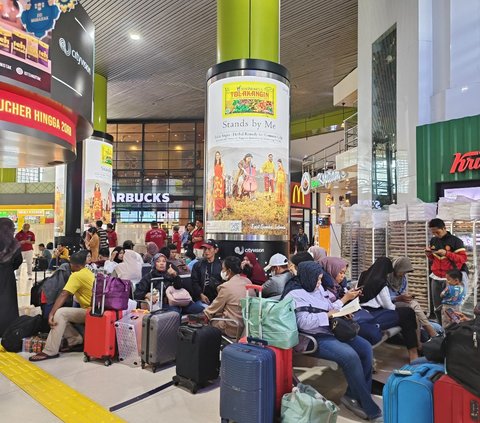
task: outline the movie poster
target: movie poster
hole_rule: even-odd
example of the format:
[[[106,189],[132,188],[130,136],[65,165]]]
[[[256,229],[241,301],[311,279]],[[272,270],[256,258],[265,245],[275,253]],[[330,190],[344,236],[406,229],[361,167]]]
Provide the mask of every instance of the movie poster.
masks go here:
[[[241,76],[219,79],[208,86],[208,121],[206,145],[206,194],[205,198],[206,228],[207,233],[233,233],[245,235],[288,236],[289,202],[289,90],[288,85],[273,79],[254,76]]]
[[[85,226],[98,220],[102,220],[104,224],[111,223],[113,198],[112,193],[112,167],[113,149],[110,143],[93,138],[84,141],[84,172],[83,172],[85,180],[83,198],[83,224]]]

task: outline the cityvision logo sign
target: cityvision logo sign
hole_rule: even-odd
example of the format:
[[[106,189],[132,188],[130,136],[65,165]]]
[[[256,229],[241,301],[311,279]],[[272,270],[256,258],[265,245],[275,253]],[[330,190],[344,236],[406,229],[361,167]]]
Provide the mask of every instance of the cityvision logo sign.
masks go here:
[[[91,68],[88,64],[81,56],[78,51],[77,51],[71,47],[71,43],[63,38],[59,38],[59,44],[60,48],[67,57],[70,57],[78,63],[76,64],[84,68],[86,72],[90,75],[92,74]]]
[[[259,253],[264,253],[266,249],[262,248],[244,248],[244,246],[238,246],[234,248],[234,252],[238,255],[242,255],[246,252]]]

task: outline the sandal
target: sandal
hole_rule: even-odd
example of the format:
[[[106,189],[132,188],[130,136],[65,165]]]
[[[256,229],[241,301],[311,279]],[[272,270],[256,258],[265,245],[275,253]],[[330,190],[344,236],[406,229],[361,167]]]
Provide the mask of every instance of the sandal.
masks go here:
[[[48,355],[43,352],[40,352],[31,357],[29,357],[29,361],[35,362],[42,361],[50,359],[58,358],[60,356],[59,354],[53,355],[52,356]]]

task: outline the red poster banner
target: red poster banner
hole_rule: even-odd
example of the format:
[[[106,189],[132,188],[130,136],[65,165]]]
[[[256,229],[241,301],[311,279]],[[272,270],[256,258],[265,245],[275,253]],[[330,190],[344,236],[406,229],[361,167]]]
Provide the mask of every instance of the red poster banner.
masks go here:
[[[3,121],[31,128],[52,135],[65,141],[75,147],[76,142],[75,130],[76,128],[74,121],[64,113],[30,98],[4,90],[0,90],[0,125],[2,120]]]

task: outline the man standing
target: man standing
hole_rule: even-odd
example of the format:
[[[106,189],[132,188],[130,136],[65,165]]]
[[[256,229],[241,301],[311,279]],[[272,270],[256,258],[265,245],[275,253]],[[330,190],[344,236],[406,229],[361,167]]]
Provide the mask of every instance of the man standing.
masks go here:
[[[431,265],[431,288],[433,304],[436,316],[440,324],[442,323],[441,314],[441,292],[445,289],[446,283],[446,272],[455,268],[464,272],[467,270],[466,265],[467,259],[466,250],[462,240],[447,231],[443,220],[437,218],[432,220],[428,223],[433,236],[431,239],[428,246],[425,251]]]
[[[304,230],[301,226],[298,230],[298,234],[294,236],[294,247],[296,252],[301,252],[306,250],[308,246],[308,238],[306,234],[305,235]]]
[[[109,248],[109,244],[107,232],[103,229],[103,223],[101,220],[97,220],[99,221],[96,221],[97,235],[98,235],[100,240],[99,249],[105,248]]]
[[[194,231],[193,229],[192,235],[193,251],[195,255],[198,259],[202,258],[203,254],[202,244],[204,243],[204,235],[203,222],[200,220],[196,220],[196,226]]]
[[[75,351],[83,343],[83,339],[79,332],[73,327],[72,323],[85,323],[86,310],[91,304],[92,291],[94,280],[94,275],[90,270],[85,267],[87,251],[81,251],[71,256],[70,261],[70,265],[72,273],[60,294],[56,300],[48,317],[48,322],[51,328],[45,347],[42,352],[30,357],[30,361],[41,361],[53,358],[59,357],[59,351],[64,352]],[[81,307],[62,307],[68,298],[73,295]],[[61,349],[62,337],[66,339],[66,344]]]
[[[159,249],[165,247],[165,241],[167,237],[166,233],[163,229],[159,228],[158,224],[156,221],[152,221],[154,222],[151,222],[151,229],[146,233],[145,240],[145,245],[149,242],[153,242],[157,245]]]
[[[265,197],[270,200],[274,191],[275,167],[273,160],[273,154],[268,154],[268,160],[264,162],[261,168],[261,172],[263,173],[264,177],[264,187]]]
[[[110,250],[110,251],[116,247],[118,246],[118,241],[117,234],[114,229],[113,224],[109,223],[106,230],[108,241],[108,246]]]
[[[203,255],[203,259],[200,260],[193,266],[191,275],[193,296],[193,301],[201,300],[204,304],[208,305],[214,300],[217,295],[217,288],[222,282],[221,274],[222,268],[222,263],[216,256],[219,250],[218,245],[214,239],[209,239],[202,244]]]
[[[30,224],[24,224],[21,231],[18,232],[15,237],[19,243],[21,247],[21,252],[23,259],[27,265],[27,269],[28,279],[31,280],[33,275],[32,271],[33,263],[33,245],[35,242],[35,237],[34,233],[30,231]],[[19,275],[19,269],[17,272],[17,279]]]

